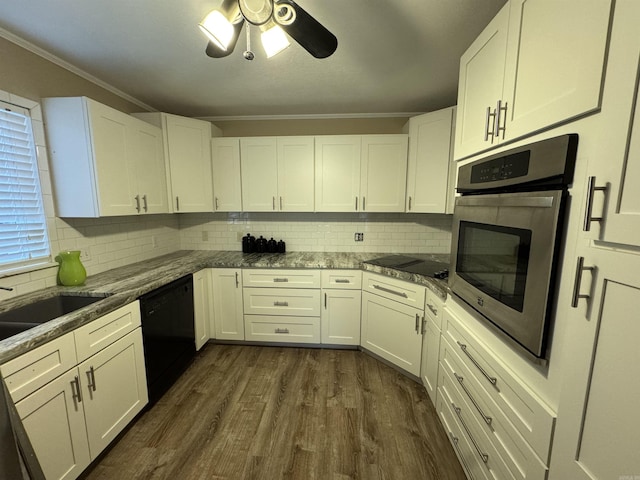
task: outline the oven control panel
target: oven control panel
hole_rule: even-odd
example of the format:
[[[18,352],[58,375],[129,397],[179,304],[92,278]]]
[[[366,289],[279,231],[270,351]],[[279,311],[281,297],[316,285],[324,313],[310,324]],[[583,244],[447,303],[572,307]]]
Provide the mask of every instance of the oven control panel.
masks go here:
[[[529,160],[530,156],[528,151],[524,151],[518,153],[485,161],[472,166],[471,171],[471,183],[476,184],[521,177],[527,175],[529,170]]]

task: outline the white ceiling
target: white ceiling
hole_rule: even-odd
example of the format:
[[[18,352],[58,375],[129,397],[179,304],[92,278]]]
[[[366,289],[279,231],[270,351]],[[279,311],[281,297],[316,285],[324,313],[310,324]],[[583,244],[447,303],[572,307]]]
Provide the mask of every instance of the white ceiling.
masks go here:
[[[196,25],[211,10],[219,5],[220,0],[5,0],[0,3],[0,27],[157,110],[194,117],[361,114],[385,114],[429,111],[456,104],[459,57],[507,0],[295,0],[299,5],[331,31],[338,39],[338,50],[327,59],[315,59],[293,41],[291,47],[275,57],[266,59],[259,41],[257,28],[252,30],[252,48],[257,57],[251,62],[244,59],[245,42],[244,29],[234,52],[227,58],[213,59],[204,54],[207,41]]]

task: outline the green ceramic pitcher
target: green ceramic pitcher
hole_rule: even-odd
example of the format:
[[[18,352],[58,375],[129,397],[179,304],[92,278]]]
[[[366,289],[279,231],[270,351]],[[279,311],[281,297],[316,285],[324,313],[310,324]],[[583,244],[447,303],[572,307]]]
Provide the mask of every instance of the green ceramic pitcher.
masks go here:
[[[86,271],[80,259],[80,251],[61,251],[56,258],[56,260],[59,264],[58,279],[58,283],[65,286],[74,286],[83,285],[86,279]]]

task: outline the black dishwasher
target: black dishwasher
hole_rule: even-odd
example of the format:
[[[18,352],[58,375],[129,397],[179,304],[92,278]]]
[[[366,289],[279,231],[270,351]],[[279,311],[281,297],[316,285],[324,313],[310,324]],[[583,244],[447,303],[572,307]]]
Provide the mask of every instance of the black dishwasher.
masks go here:
[[[188,366],[196,354],[195,345],[194,316],[193,282],[192,275],[187,275],[140,297],[142,320],[142,329],[147,380],[149,395],[149,406],[154,403],[165,393]]]

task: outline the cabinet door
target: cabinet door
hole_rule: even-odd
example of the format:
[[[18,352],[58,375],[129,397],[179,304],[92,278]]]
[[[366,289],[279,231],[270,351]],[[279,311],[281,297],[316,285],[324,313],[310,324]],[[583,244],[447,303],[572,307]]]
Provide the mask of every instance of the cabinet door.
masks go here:
[[[316,166],[315,179],[316,211],[325,212],[350,212],[359,211],[360,181],[361,136],[317,136],[315,140],[315,156]]]
[[[421,378],[427,392],[433,404],[436,405],[436,398],[439,364],[440,338],[440,330],[432,319],[427,316],[424,321],[423,342],[422,347]]]
[[[167,189],[162,133],[161,129],[143,121],[130,118],[130,146],[129,159],[135,171],[136,187],[136,209],[141,213],[149,213],[156,214],[169,212],[169,199]]]
[[[294,136],[290,137],[277,137],[278,203],[277,207],[280,211],[303,212],[314,212],[314,137]]]
[[[242,278],[240,269],[212,269],[212,275],[213,293],[215,338],[221,340],[244,340],[243,298],[242,287]]]
[[[210,325],[213,320],[213,305],[211,299],[211,269],[204,269],[193,274],[194,315],[195,323],[195,338],[196,350],[200,350],[205,343],[210,339]]]
[[[496,108],[497,103],[502,97],[504,73],[506,59],[507,39],[510,3],[508,2],[500,11],[461,57],[458,91],[456,128],[455,137],[455,158],[460,159],[490,147],[495,140],[492,134],[495,125],[493,119],[488,116],[488,109],[492,111]]]
[[[325,344],[348,345],[360,345],[360,339],[361,295],[361,290],[322,289],[322,298],[323,304],[321,312],[321,343]]]
[[[406,184],[408,136],[403,134],[397,135],[368,135],[362,137],[361,176],[361,210],[369,212],[404,212]]]
[[[80,381],[83,386],[82,393],[86,422],[86,428],[90,451],[92,460],[129,424],[148,402],[148,398],[141,329],[137,329],[105,348],[79,365]]]
[[[244,211],[254,212],[261,211],[273,211],[277,209],[276,203],[277,195],[277,149],[275,137],[240,138],[240,151],[242,178],[242,203]]]
[[[586,3],[580,0],[566,0],[555,2],[544,0],[510,0],[511,6],[505,76],[505,90],[501,98],[508,103],[505,136],[512,139],[589,112],[599,108],[610,22],[611,0],[602,0]]]
[[[209,122],[167,114],[163,114],[166,148],[170,173],[173,209],[177,212],[208,212],[213,211],[213,194],[211,168],[211,126]]]
[[[361,346],[417,377],[420,376],[422,337],[420,333],[420,324],[424,311],[389,300],[363,291],[362,304]]]
[[[83,405],[86,400],[83,396],[81,402],[76,395],[79,387],[78,369],[73,368],[55,379],[16,404],[16,408],[46,479],[76,479],[90,463],[90,457],[86,434]]]
[[[452,155],[452,127],[454,107],[414,117],[409,120],[409,142],[407,186],[406,211],[418,213],[445,213],[449,191],[449,172]]]
[[[240,165],[240,140],[237,138],[213,138],[211,143],[212,153],[212,167],[214,202],[214,210],[226,212],[238,212],[242,210],[241,176]]]
[[[587,248],[585,254],[585,265],[596,266],[595,284],[589,287],[586,271],[582,293],[590,292],[591,298],[582,300],[567,320],[570,326],[566,336],[567,341],[568,370],[564,374],[563,388],[561,393],[550,467],[550,480],[572,479],[577,480],[601,480],[613,478],[631,478],[640,471],[640,458],[637,454],[637,447],[640,443],[640,413],[638,409],[640,394],[640,376],[637,372],[640,356],[637,340],[640,336],[640,326],[637,313],[640,309],[640,259],[637,255],[601,248]]]
[[[129,117],[123,113],[94,101],[87,99],[87,103],[90,121],[98,189],[98,197],[100,216],[132,215],[137,213],[135,197],[137,194],[135,184],[135,171],[129,160],[132,154],[132,147],[129,132]]]

